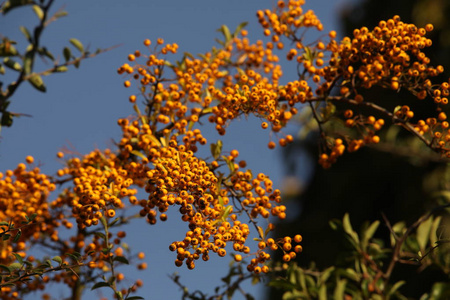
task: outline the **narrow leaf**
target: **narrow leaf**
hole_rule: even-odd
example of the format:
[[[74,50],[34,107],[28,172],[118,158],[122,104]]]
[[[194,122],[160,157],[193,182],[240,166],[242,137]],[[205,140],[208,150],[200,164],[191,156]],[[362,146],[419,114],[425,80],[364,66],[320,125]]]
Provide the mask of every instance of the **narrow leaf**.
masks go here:
[[[105,282],[99,282],[95,284],[94,285],[91,289],[92,290],[94,290],[98,288],[105,287],[109,287],[110,285],[109,283]]]
[[[129,262],[125,257],[121,256],[116,256],[115,258],[114,256],[114,261],[117,261],[128,265],[129,263]]]
[[[84,52],[84,48],[82,44],[78,39],[73,38],[69,40],[72,45],[78,50],[83,53]]]
[[[18,242],[18,241],[20,238],[22,234],[22,232],[20,229],[16,235],[13,240],[15,243]]]
[[[35,13],[39,19],[39,20],[43,20],[44,16],[44,13],[41,7],[37,5],[33,5],[33,7],[32,8]]]
[[[31,43],[32,42],[31,35],[27,28],[23,26],[20,26],[20,29],[21,31],[24,35],[27,40],[27,41]]]

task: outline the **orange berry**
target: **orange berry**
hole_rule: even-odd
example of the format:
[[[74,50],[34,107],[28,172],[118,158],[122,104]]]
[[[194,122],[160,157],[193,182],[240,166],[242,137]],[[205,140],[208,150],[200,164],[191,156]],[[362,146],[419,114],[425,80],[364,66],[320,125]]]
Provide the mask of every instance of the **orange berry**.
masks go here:
[[[234,258],[236,262],[240,262],[242,260],[242,256],[238,254],[234,256]]]
[[[141,252],[138,253],[138,258],[140,259],[144,259],[145,257],[145,253]]]
[[[275,142],[272,141],[268,143],[268,148],[270,149],[274,149],[276,146]]]
[[[26,161],[28,164],[32,164],[34,162],[34,158],[32,156],[28,156],[26,157]]]
[[[124,82],[124,86],[127,88],[131,86],[131,82],[127,80],[127,81]]]
[[[136,96],[135,95],[131,95],[129,98],[129,102],[131,103],[135,103],[136,101]]]
[[[234,158],[235,158],[239,156],[239,152],[236,150],[232,150],[230,153],[230,155]]]
[[[266,247],[266,243],[264,241],[260,241],[258,244],[258,248],[261,249],[267,248]]]
[[[300,235],[295,235],[294,238],[294,240],[296,243],[300,243],[302,240],[302,236]]]

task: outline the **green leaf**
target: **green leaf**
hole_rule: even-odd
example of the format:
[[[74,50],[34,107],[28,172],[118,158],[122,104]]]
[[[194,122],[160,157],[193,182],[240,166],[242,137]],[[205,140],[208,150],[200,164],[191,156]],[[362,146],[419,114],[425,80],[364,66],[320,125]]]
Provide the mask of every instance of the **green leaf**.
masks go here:
[[[325,269],[320,276],[319,281],[320,284],[324,284],[328,279],[332,273],[334,271],[335,267],[330,267],[326,269]]]
[[[43,55],[49,58],[54,61],[55,59],[52,53],[50,53],[46,47],[42,47],[37,50],[37,52],[41,55]]]
[[[111,227],[115,225],[120,219],[121,221],[121,218],[120,217],[116,217],[109,225]]]
[[[218,140],[216,144],[212,143],[210,146],[211,153],[214,158],[214,159],[218,159],[222,151],[222,144],[223,144],[221,140]]]
[[[134,150],[130,153],[132,154],[139,157],[143,159],[146,159],[146,156],[144,154],[137,150]]]
[[[5,69],[3,65],[3,64],[0,63],[0,74],[5,74]]]
[[[430,243],[431,245],[435,245],[436,241],[438,240],[437,233],[437,229],[439,228],[440,222],[442,217],[441,216],[437,216],[434,221],[430,230]]]
[[[79,59],[78,57],[74,62],[74,66],[77,68],[79,68],[81,61],[80,57]]]
[[[110,285],[109,283],[105,282],[99,282],[95,284],[94,285],[91,289],[92,290],[94,290],[98,288],[105,287],[109,287]]]
[[[29,224],[31,222],[36,218],[37,214],[38,213],[33,213],[31,216],[27,216],[26,214],[26,219]]]
[[[5,234],[2,236],[2,240],[4,241],[7,240],[12,236],[9,234]],[[3,124],[3,123],[2,121],[2,125],[6,126],[8,125]]]
[[[78,50],[82,53],[84,52],[84,48],[82,44],[78,39],[73,38],[69,40],[72,45]]]
[[[5,58],[4,58],[3,62],[5,66],[16,71],[20,71],[22,70],[22,66],[17,62],[13,60],[8,57],[7,57]]]
[[[380,223],[378,220],[374,222],[365,230],[365,231],[361,233],[362,238],[360,239],[362,240],[361,243],[364,248],[367,247],[369,241],[373,236],[375,233]]]
[[[10,0],[5,2],[1,8],[0,13],[1,11],[4,15],[5,14],[11,10],[20,6],[22,6],[32,4],[34,3],[33,0]]]
[[[59,11],[55,13],[54,16],[56,18],[60,18],[68,15],[68,12],[66,11]]]
[[[433,218],[431,217],[421,223],[417,229],[417,240],[420,250],[425,250],[428,240],[429,242],[431,228],[433,224]]]
[[[63,261],[62,260],[60,256],[56,256],[52,258],[52,260],[60,264],[62,264]]]
[[[23,263],[23,259],[19,254],[15,253],[13,253],[13,254],[18,262],[22,265]]]
[[[9,224],[9,222],[5,221],[1,221],[0,224],[0,226],[8,226]]]
[[[240,23],[237,27],[233,35],[234,37],[238,35],[243,28],[245,28],[248,24],[248,22],[242,22],[244,23]]]
[[[407,282],[403,281],[399,281],[397,282],[396,282],[388,292],[386,296],[388,300],[390,296],[394,295],[395,292],[402,286]]]
[[[229,29],[226,25],[222,25],[220,29],[216,30],[222,33],[224,35],[225,39],[225,43],[228,43],[232,38],[232,36]]]
[[[12,270],[16,270],[21,269],[23,264],[21,263],[13,263],[9,265],[9,268]]]
[[[40,20],[42,21],[44,17],[44,13],[41,7],[37,5],[33,5],[33,7],[32,8],[35,13],[39,19]]]
[[[78,252],[77,254],[79,255],[77,255],[74,253],[66,253],[65,255],[69,257],[75,261],[78,261],[81,256]]]
[[[68,47],[65,47],[63,50],[63,54],[66,61],[66,62],[70,60],[72,56],[71,51]]]
[[[0,269],[7,272],[9,273],[7,274],[11,274],[11,270],[8,266],[4,265],[1,265],[0,263]]]
[[[338,280],[336,286],[334,293],[334,295],[333,299],[338,300],[344,300],[344,295],[346,283],[346,280],[344,279],[340,279],[342,280]]]
[[[116,261],[120,262],[124,264],[127,264],[128,266],[129,262],[125,257],[121,256],[115,256],[113,260]]]
[[[350,222],[349,214],[347,212],[344,216],[342,226],[343,224],[344,231],[357,243],[359,243],[359,239],[357,234],[356,233],[353,229]]]
[[[258,232],[261,238],[264,239],[265,237],[264,231],[262,227],[261,226],[257,226]]]
[[[23,68],[25,75],[27,75],[31,73],[34,60],[34,56],[31,52],[27,52],[23,60]]]
[[[450,295],[450,284],[445,282],[437,282],[433,284],[431,294],[429,300],[436,300],[445,299],[449,299]]]
[[[20,238],[22,234],[22,232],[19,228],[18,232],[15,237],[14,236],[13,242],[16,242],[14,243],[18,242],[18,241]]]
[[[33,73],[28,80],[29,83],[38,90],[42,92],[46,92],[46,88],[42,79],[41,76],[35,73]]]
[[[145,299],[143,297],[137,296],[134,296],[125,298],[127,300],[132,300]]]

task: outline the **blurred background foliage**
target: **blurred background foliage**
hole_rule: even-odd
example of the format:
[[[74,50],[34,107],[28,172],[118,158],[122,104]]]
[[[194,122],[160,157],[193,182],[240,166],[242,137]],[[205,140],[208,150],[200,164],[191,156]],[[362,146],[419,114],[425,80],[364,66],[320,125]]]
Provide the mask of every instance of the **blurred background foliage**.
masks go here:
[[[284,157],[288,175],[302,179],[297,183],[302,189],[290,188],[288,210],[300,212],[276,228],[280,236],[301,232],[304,238],[304,252],[296,259],[299,267],[291,267],[288,271],[290,277],[275,284],[279,289],[272,289],[268,299],[279,299],[287,289],[283,299],[326,299],[325,294],[336,300],[344,295],[338,291],[347,289],[347,296],[352,284],[360,285],[360,291],[368,288],[370,280],[363,284],[363,279],[339,273],[337,269],[350,267],[358,273],[358,264],[368,264],[367,260],[353,257],[351,253],[369,253],[373,250],[359,251],[360,244],[348,243],[350,235],[346,230],[339,230],[340,221],[332,221],[335,231],[330,227],[329,220],[341,220],[345,214],[356,231],[365,224],[367,230],[369,222],[379,222],[373,240],[378,250],[370,255],[385,270],[393,251],[389,252],[392,236],[392,228],[403,232],[423,215],[439,205],[448,204],[450,168],[447,161],[427,149],[423,143],[404,130],[396,126],[386,126],[380,134],[384,142],[343,156],[329,169],[325,170],[316,165],[305,172],[304,160],[298,159],[306,153],[313,162],[319,158],[318,131],[309,131],[315,124],[304,124],[304,130],[299,133],[299,142],[285,149]],[[432,65],[443,65],[448,78],[450,67],[450,22],[448,17],[450,10],[450,2],[443,0],[367,0],[357,2],[341,11],[342,35],[351,37],[354,29],[365,26],[371,29],[381,21],[399,15],[402,21],[420,26],[431,23],[435,26],[430,36],[434,45],[426,50]],[[447,245],[441,245],[439,256],[446,261],[427,262],[419,259],[416,263],[398,265],[392,274],[390,290],[400,279],[405,281],[397,286],[404,296],[416,299],[450,299],[448,260],[449,253]],[[406,93],[372,89],[364,92],[363,97],[392,111],[396,106],[408,102],[418,117],[431,114],[436,108],[429,102],[421,102]],[[435,228],[439,233],[427,231],[422,227],[419,232],[412,230],[410,238],[414,241],[413,253],[417,255],[426,238],[430,249],[438,238],[445,242],[445,228],[448,228],[447,211],[442,209],[434,213],[444,217]],[[377,299],[372,294],[361,292],[349,298]],[[398,293],[386,291],[387,298],[406,299]],[[390,229],[382,215],[394,226]],[[409,250],[402,248],[402,255]],[[430,223],[431,217],[425,223]]]

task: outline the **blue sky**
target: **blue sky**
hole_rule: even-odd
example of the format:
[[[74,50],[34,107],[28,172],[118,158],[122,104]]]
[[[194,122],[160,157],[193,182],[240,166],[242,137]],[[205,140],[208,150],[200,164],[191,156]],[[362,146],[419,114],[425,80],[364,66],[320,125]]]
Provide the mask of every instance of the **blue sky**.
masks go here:
[[[192,1],[176,0],[161,1],[141,0],[123,1],[101,0],[91,1],[81,0],[77,1],[55,1],[53,11],[63,7],[70,15],[50,25],[43,35],[42,43],[63,60],[61,49],[69,44],[69,38],[77,38],[92,51],[120,44],[118,48],[91,59],[83,61],[79,69],[71,69],[65,74],[57,74],[44,78],[48,91],[43,95],[25,83],[14,96],[10,108],[14,112],[29,114],[33,117],[16,119],[12,128],[2,129],[0,143],[0,171],[12,169],[28,155],[33,155],[43,171],[53,175],[60,165],[54,154],[65,147],[73,148],[80,153],[85,154],[96,148],[103,149],[112,146],[112,139],[119,139],[120,130],[115,121],[121,117],[126,117],[134,113],[127,99],[133,90],[123,88],[123,78],[116,73],[117,68],[126,61],[127,55],[137,49],[144,51],[143,40],[147,38],[154,40],[159,37],[179,45],[179,52],[203,53],[209,50],[218,36],[216,29],[225,24],[233,29],[241,22],[248,21],[249,38],[253,41],[262,37],[255,15],[258,9],[272,8],[276,1],[258,0],[243,0],[216,1],[196,0]],[[220,278],[226,274],[230,258],[213,258],[207,263],[199,262],[194,271],[174,267],[175,256],[167,248],[172,241],[182,238],[185,228],[176,215],[168,220],[151,227],[142,220],[138,220],[127,229],[127,241],[133,248],[133,252],[144,251],[149,268],[143,272],[131,271],[125,274],[132,278],[143,278],[144,286],[138,293],[146,299],[180,299],[181,292],[166,275],[179,272],[183,283],[193,290],[199,289],[212,293],[212,287],[220,283]],[[283,177],[280,152],[267,150],[266,146],[270,139],[268,132],[260,129],[259,122],[244,119],[231,126],[224,140],[225,150],[238,149],[241,156],[255,172],[263,172],[269,175],[276,185],[280,185]],[[18,41],[20,46],[26,42],[17,27],[26,24],[30,30],[37,20],[31,8],[12,11],[6,16],[0,16],[0,33]],[[310,0],[304,7],[314,10],[324,24],[325,32],[338,28],[337,13],[348,1]],[[253,291],[257,299],[262,297],[262,289],[246,285],[246,290]],[[84,299],[98,299],[98,293],[85,293]]]

